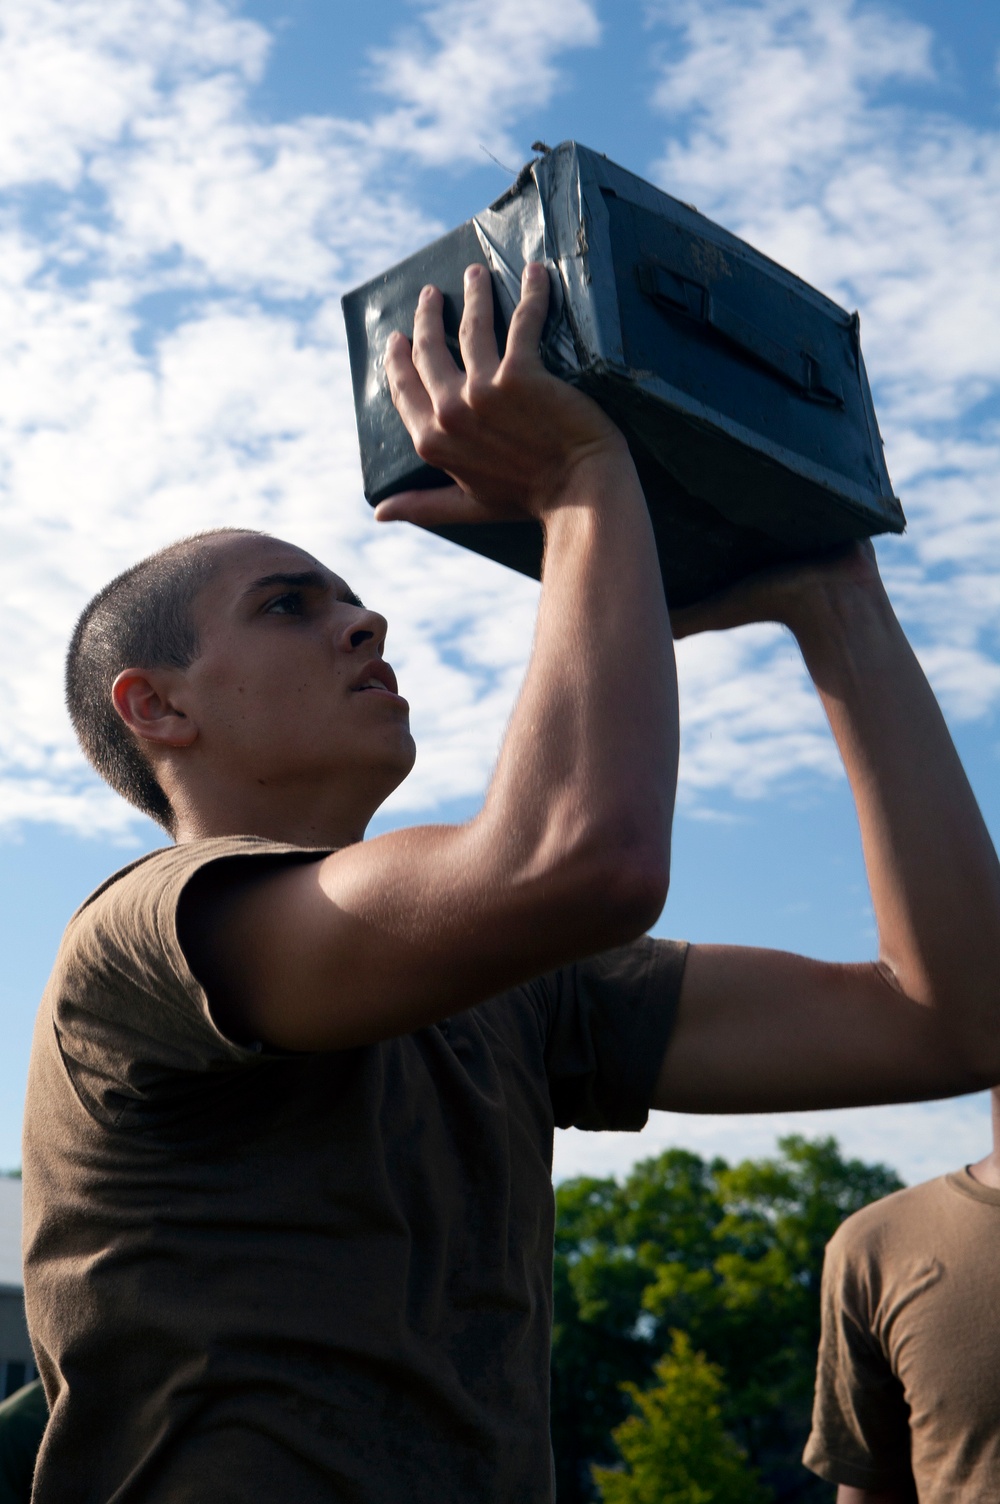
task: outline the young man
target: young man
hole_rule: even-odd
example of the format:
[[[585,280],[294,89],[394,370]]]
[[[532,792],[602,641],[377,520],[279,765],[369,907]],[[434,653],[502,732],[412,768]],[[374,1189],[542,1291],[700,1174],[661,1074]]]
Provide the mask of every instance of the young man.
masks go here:
[[[26,1286],[29,1320],[52,1414],[36,1473],[35,1504],[194,1504],[259,1500],[539,1504],[551,1499],[548,1410],[553,1125],[638,1129],[651,1108],[728,1112],[880,1101],[969,1090],[1000,1076],[1000,878],[994,853],[935,702],[890,610],[869,549],[748,584],[678,620],[682,632],[777,619],[794,631],[830,718],[855,793],[880,932],[880,960],[850,967],[722,946],[692,948],[640,938],[665,900],[678,725],[670,632],[644,500],[623,438],[589,399],[545,373],[537,351],[549,292],[544,270],[532,267],[500,361],[485,269],[468,271],[459,370],[445,346],[440,295],[427,288],[416,311],[413,348],[396,336],[385,361],[394,399],[421,455],[456,478],[452,490],[394,497],[380,517],[446,521],[535,516],[546,530],[546,561],[532,658],[481,813],[464,825],[408,829],[363,842],[367,821],[413,761],[406,707],[382,654],[386,625],[323,566],[289,545],[247,533],[217,534],[167,550],[107,587],[82,616],[68,661],[70,706],[86,752],[114,786],[160,818],[177,842],[110,879],[71,921],[36,1027],[25,1130]]]
[[[995,1254],[1000,1233],[1000,1087],[992,1090],[993,1150],[986,1158],[957,1172],[893,1194],[848,1218],[828,1245],[823,1278],[823,1322],[812,1432],[803,1460],[820,1476],[838,1485],[838,1504],[939,1504],[994,1504],[1000,1497],[1000,1265]]]

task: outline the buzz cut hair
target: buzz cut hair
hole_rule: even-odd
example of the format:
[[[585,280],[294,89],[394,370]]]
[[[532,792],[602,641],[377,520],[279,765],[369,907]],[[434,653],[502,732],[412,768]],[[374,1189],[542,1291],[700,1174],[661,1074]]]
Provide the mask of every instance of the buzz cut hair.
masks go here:
[[[192,535],[160,550],[122,572],[94,596],[78,619],[67,653],[65,683],[67,709],[81,748],[93,768],[113,789],[173,836],[176,830],[175,814],[138,739],[116,711],[111,691],[118,675],[125,669],[185,668],[198,657],[199,643],[193,612],[194,601],[217,565],[211,540],[229,535],[262,536],[251,529],[219,528]]]

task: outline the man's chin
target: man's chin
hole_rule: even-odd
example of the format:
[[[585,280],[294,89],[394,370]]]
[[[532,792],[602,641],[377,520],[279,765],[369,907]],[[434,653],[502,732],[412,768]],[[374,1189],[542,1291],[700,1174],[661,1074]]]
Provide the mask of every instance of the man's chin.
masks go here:
[[[388,786],[383,798],[388,798],[407,778],[415,765],[416,757],[416,744],[408,732],[404,741],[398,746],[388,751],[378,766],[380,773],[384,773]]]
[[[417,754],[416,743],[409,734],[405,757],[401,758],[399,770],[399,784],[402,784],[412,771],[416,761]]]

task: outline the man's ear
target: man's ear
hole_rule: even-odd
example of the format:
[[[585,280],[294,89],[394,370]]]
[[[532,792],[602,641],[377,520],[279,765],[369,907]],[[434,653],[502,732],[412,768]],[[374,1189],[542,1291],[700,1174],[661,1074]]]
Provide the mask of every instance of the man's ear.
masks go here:
[[[192,719],[175,704],[170,692],[170,673],[152,670],[126,669],[117,675],[112,688],[113,703],[119,716],[141,741],[154,743],[160,746],[180,748],[190,746],[198,737],[198,728]]]

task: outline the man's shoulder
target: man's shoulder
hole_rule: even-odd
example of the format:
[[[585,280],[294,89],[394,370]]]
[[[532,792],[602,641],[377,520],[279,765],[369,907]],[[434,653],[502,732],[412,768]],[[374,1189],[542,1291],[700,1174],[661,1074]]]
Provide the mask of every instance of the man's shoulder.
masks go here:
[[[201,840],[152,852],[116,872],[87,899],[68,924],[40,1008],[33,1049],[34,1078],[51,1085],[56,1075],[68,1074],[77,1095],[96,1119],[117,1126],[127,1109],[150,1094],[169,1076],[257,1062],[261,1047],[230,1038],[216,1024],[205,991],[191,967],[181,941],[178,917],[180,899],[190,879],[210,862],[225,858],[271,857],[320,858],[323,853],[248,835]]]
[[[179,849],[174,846],[153,849],[134,859],[112,873],[87,895],[70,917],[65,931],[67,935],[98,906],[114,890],[118,890],[117,885],[126,882],[142,869],[150,869],[170,858]]]
[[[140,856],[114,872],[89,894],[72,915],[64,932],[63,945],[72,944],[76,937],[120,909],[140,909],[145,901],[154,904],[161,898],[176,899],[198,871],[214,862],[228,858],[297,855],[306,857],[325,853],[253,835],[211,837],[159,848]]]
[[[953,1175],[947,1174],[894,1192],[863,1207],[845,1219],[831,1239],[828,1248],[830,1257],[849,1260],[883,1252],[900,1238],[911,1244],[948,1212],[954,1200]]]
[[[178,932],[178,909],[181,896],[193,877],[211,863],[221,859],[287,855],[308,856],[306,849],[253,836],[224,836],[195,841],[150,851],[114,873],[89,895],[67,922],[42,1003],[63,1026],[76,1007],[104,1012],[108,1005],[131,996],[136,989],[160,991],[164,981],[189,993],[197,989],[183,953]]]

